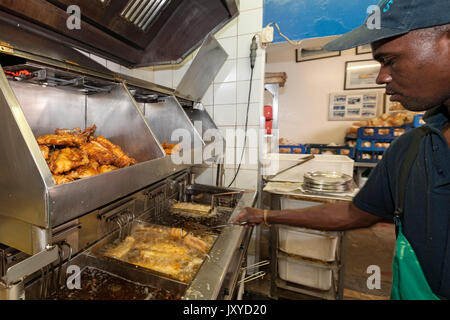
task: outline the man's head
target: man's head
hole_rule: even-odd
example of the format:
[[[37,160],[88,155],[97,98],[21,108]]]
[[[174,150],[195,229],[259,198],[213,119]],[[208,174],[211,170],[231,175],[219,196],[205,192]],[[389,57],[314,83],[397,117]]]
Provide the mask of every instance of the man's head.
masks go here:
[[[447,25],[415,30],[401,36],[379,40],[372,43],[373,58],[381,63],[381,68],[377,80],[377,84],[386,84],[386,93],[392,96],[390,101],[398,101],[407,109],[414,111],[424,111],[440,104],[450,107],[450,24]]]
[[[450,20],[450,1],[410,0],[381,0],[369,16],[364,24],[339,38],[325,45],[325,50],[332,51],[343,50],[370,43],[372,44],[374,57],[383,64],[376,82],[387,85],[387,94],[393,94],[392,100],[401,102],[405,108],[412,110],[425,110],[442,103],[446,104],[450,108],[449,95],[450,79],[450,32],[449,28]]]

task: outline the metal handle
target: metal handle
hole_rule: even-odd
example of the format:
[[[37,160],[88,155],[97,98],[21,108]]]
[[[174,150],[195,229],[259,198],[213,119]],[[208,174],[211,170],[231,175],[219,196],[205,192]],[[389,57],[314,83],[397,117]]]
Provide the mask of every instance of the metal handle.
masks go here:
[[[275,177],[291,169],[307,162],[313,159],[314,159],[314,155],[311,155],[307,157],[302,159],[302,161],[294,165],[280,171],[273,177]]]
[[[257,263],[246,267],[243,267],[241,268],[242,272],[243,270],[247,270],[253,268],[255,268],[263,266],[270,264],[270,261],[268,260],[264,260],[262,261],[261,261]]]
[[[238,282],[238,284],[245,283],[264,277],[266,274],[266,272],[262,271],[260,271],[258,272],[247,277],[246,277]]]

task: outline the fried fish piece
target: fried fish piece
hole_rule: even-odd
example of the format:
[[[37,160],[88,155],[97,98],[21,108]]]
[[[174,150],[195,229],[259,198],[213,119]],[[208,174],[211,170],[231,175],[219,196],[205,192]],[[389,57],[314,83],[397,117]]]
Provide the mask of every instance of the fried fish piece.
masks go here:
[[[65,175],[67,176],[74,179],[74,180],[81,179],[97,175],[99,174],[99,165],[96,161],[91,159],[87,165],[79,167],[70,171]]]
[[[53,177],[55,181],[56,185],[59,185],[67,183],[74,181],[74,179],[65,175],[53,175]]]
[[[80,128],[68,129],[56,129],[54,134],[51,134],[38,137],[37,141],[39,145],[53,146],[51,145],[59,146],[78,147],[87,142],[88,139],[95,133],[96,129],[96,124],[91,127],[87,127],[82,133]]]
[[[110,249],[105,252],[105,256],[108,256],[113,258],[120,259],[123,257],[131,250],[135,243],[135,238],[131,236],[127,236],[124,241],[115,247],[114,247]]]
[[[163,148],[166,154],[167,155],[171,155],[177,153],[182,150],[182,145],[180,144],[173,144],[165,142],[164,141],[161,145]]]
[[[71,134],[48,134],[50,135],[45,135],[37,138],[37,140],[38,144],[47,146],[51,146],[53,145],[58,146],[77,147],[81,145],[86,142],[86,137],[85,137],[81,135]]]
[[[120,147],[114,144],[104,137],[103,136],[99,136],[93,140],[97,142],[110,151],[115,157],[113,164],[118,167],[121,168],[136,164],[136,160],[132,158],[127,156]]]
[[[48,163],[50,169],[53,174],[61,174],[67,172],[71,170],[88,164],[89,160],[87,154],[83,151],[79,149],[75,148],[65,148],[63,149],[56,150],[51,153]]]
[[[88,157],[96,161],[101,165],[111,165],[115,162],[116,158],[112,152],[99,143],[94,139],[93,139],[89,142],[84,144],[79,148],[82,150],[87,153]]]
[[[100,174],[112,171],[119,169],[119,168],[113,165],[103,165],[101,166],[100,166],[98,170],[99,174]]]
[[[50,151],[49,147],[44,145],[39,145],[39,147],[43,155],[45,160],[48,160]]]

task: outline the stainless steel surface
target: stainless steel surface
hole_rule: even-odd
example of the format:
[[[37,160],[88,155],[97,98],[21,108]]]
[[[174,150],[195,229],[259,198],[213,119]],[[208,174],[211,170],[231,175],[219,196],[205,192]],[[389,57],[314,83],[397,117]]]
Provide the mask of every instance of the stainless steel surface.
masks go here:
[[[341,173],[333,172],[329,172],[316,171],[312,172],[308,172],[304,174],[304,181],[301,187],[306,191],[319,192],[338,193],[342,193],[347,192],[352,190],[353,181],[352,177]]]
[[[352,177],[348,175],[340,173],[334,172],[316,171],[311,172],[304,173],[304,180],[312,183],[317,184],[328,186],[338,186],[352,181]]]
[[[0,142],[0,148],[4,151],[0,161],[0,184],[2,192],[0,192],[0,216],[8,216],[17,220],[27,221],[35,225],[46,227],[49,222],[45,213],[47,196],[46,186],[52,184],[50,172],[39,148],[19,102],[5,77],[3,70],[0,70],[0,119],[2,130]],[[4,233],[0,231],[0,239]],[[0,228],[4,227],[0,223]],[[15,238],[20,236],[15,234]]]
[[[19,283],[7,286],[6,286],[1,283],[0,284],[0,300],[24,300],[25,298],[25,293],[24,284],[23,282],[19,282]]]
[[[182,143],[184,151],[199,149],[201,153],[204,145],[202,138],[192,124],[181,106],[175,97],[171,96],[166,98],[161,103],[146,103],[144,108],[145,112],[145,117],[149,123],[160,143],[166,142],[171,143]]]
[[[58,41],[53,41],[49,39],[41,34],[32,32],[28,25],[20,23],[8,14],[0,11],[0,30],[2,30],[0,37],[0,41],[10,46],[14,55],[21,57],[28,58],[30,54],[39,57],[45,56],[46,59],[50,59],[59,62],[61,66],[73,65],[74,67],[79,66],[97,73],[107,75],[112,79],[113,73],[103,66],[81,53],[65,45]]]
[[[212,144],[213,150],[209,149],[210,152],[204,153],[208,156],[204,160],[208,160],[209,156],[217,162],[224,155],[226,146],[226,141],[225,139],[206,110],[202,110],[196,109],[192,107],[185,107],[184,110],[197,131],[203,138],[203,140],[207,146]]]
[[[191,100],[199,102],[207,91],[212,82],[222,67],[228,57],[228,55],[218,41],[217,41],[211,33],[205,40],[197,55],[184,75],[176,90],[177,93],[185,95]]]
[[[53,246],[42,251],[12,266],[6,270],[5,276],[1,278],[2,282],[7,285],[10,285],[24,279],[28,276],[32,274],[42,268],[52,263],[58,259],[58,246]]]
[[[242,243],[246,238],[249,242],[248,236],[252,228],[246,228],[242,226],[232,226],[234,227],[224,229],[211,250],[209,254],[210,258],[202,265],[198,273],[182,298],[187,300],[204,299],[215,299],[223,294],[223,285],[228,271],[231,264],[236,261],[232,259],[247,247],[249,243]],[[229,222],[232,222],[242,210],[245,207],[252,206],[256,198],[256,192],[254,193],[247,193],[243,194],[241,199],[229,219]],[[239,274],[235,270],[236,278]]]
[[[145,32],[148,28],[168,5],[170,4],[171,0],[130,0],[124,10],[122,11],[121,16],[123,17]]]
[[[126,66],[138,67],[152,65],[178,63],[182,61],[198,47],[209,33],[216,31],[238,15],[237,7],[233,0],[229,0],[225,3],[221,0],[179,0],[175,1],[161,0],[156,1],[142,0],[119,0],[106,2],[87,0],[54,0],[50,1],[38,0],[0,0],[0,13],[13,25],[21,25],[17,29],[26,28],[27,32],[39,34],[48,39],[91,52]],[[80,29],[67,28],[67,20],[69,16],[66,12],[66,8],[71,5],[77,5],[81,11]]]

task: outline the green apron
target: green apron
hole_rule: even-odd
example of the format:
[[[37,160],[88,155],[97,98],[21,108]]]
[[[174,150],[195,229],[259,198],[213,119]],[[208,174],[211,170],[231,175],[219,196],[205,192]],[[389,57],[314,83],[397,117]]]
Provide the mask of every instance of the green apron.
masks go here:
[[[401,223],[398,221],[398,235],[396,245],[396,250],[393,265],[393,281],[391,295],[391,300],[440,300],[432,291],[423,273],[422,269],[414,251],[406,238],[402,232]]]
[[[396,245],[396,249],[393,264],[393,280],[391,294],[391,300],[440,300],[432,291],[427,281],[414,251],[412,247],[402,232],[402,226],[400,220],[403,215],[406,185],[413,164],[417,156],[422,140],[431,131],[427,127],[423,126],[414,130],[414,136],[407,151],[405,159],[400,170],[397,188],[396,209],[394,216],[394,220],[396,227],[397,238]]]

